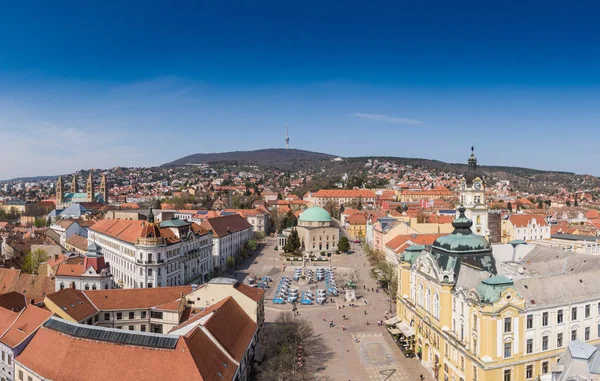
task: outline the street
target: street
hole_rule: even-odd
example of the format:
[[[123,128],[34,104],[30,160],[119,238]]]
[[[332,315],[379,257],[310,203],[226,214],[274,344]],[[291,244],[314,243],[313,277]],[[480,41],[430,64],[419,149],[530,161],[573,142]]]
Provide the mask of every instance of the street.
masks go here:
[[[358,276],[357,300],[352,307],[344,301],[344,292],[340,290],[340,296],[325,305],[297,305],[300,317],[305,318],[311,322],[317,335],[321,335],[331,351],[329,358],[313,360],[323,362],[319,372],[315,376],[315,380],[360,380],[417,381],[422,373],[428,381],[432,379],[416,358],[406,359],[383,325],[378,326],[378,321],[383,321],[395,315],[395,311],[389,315],[390,301],[385,291],[377,289],[377,284],[370,276],[370,266],[360,244],[351,243],[351,254],[334,255],[331,259],[331,265],[334,270],[338,268],[355,269]],[[279,313],[292,310],[292,304],[273,305],[271,293],[279,280],[284,262],[283,257],[274,250],[275,240],[267,240],[258,255],[253,255],[234,275],[241,281],[248,277],[269,275],[273,278],[272,287],[267,292],[265,299],[265,323],[274,321]],[[336,274],[336,280],[341,289],[342,279]],[[334,324],[333,328],[328,327],[331,320]],[[328,263],[316,265],[324,268]],[[293,268],[288,262],[285,267]]]

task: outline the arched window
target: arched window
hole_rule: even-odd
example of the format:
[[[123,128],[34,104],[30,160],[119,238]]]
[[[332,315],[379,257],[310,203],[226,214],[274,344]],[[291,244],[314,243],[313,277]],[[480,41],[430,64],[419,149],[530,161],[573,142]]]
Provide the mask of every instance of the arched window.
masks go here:
[[[60,284],[60,290],[64,289],[65,287],[64,283],[62,281]]]
[[[96,290],[97,288],[97,287],[94,283],[92,286],[92,290]]]
[[[425,305],[425,309],[429,312],[431,311],[431,291],[428,287],[426,293]]]
[[[89,286],[86,282],[85,286],[85,290],[89,290]]]
[[[478,215],[476,221],[477,224],[481,224],[481,216]]]
[[[434,299],[433,314],[436,319],[438,319],[440,318],[439,314],[440,310],[440,305],[439,294],[436,292],[434,295]]]
[[[419,297],[418,304],[422,306],[423,306],[423,302],[424,294],[423,284],[421,283],[419,286]]]

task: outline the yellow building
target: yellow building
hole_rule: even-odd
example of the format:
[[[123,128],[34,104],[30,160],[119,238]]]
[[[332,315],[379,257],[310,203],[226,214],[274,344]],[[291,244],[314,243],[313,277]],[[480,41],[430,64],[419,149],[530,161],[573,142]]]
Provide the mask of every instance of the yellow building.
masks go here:
[[[438,238],[429,249],[406,250],[401,260],[398,273],[397,314],[401,327],[413,327],[404,330],[424,365],[437,380],[473,381],[482,380],[491,381],[542,380],[550,380],[550,368],[571,340],[581,339],[595,345],[600,344],[600,287],[594,286],[599,275],[600,258],[535,246],[522,259],[493,253],[489,243],[484,237],[471,233],[472,221],[465,217],[465,208],[461,206],[452,234]],[[569,273],[562,270],[568,263]]]
[[[363,213],[355,213],[348,217],[347,222],[348,224],[347,231],[350,236],[356,239],[364,239],[366,236],[367,216]]]

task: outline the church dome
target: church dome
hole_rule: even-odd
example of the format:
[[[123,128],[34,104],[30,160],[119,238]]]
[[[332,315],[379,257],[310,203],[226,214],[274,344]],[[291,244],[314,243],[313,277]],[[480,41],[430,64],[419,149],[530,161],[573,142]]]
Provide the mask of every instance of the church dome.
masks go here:
[[[454,220],[452,224],[455,230],[451,234],[440,237],[433,243],[432,248],[448,253],[463,254],[468,254],[486,252],[490,252],[491,248],[490,243],[482,236],[477,235],[472,232],[471,229],[473,222],[465,216],[465,208],[461,205],[458,210],[460,214],[458,218]]]
[[[464,173],[463,177],[468,185],[472,185],[474,180],[478,178],[483,181],[485,175],[478,169],[477,164],[477,160],[474,154],[474,147],[471,147],[472,151],[468,161],[468,170]]]
[[[329,213],[324,209],[320,207],[312,207],[305,210],[301,213],[299,217],[299,221],[312,222],[331,222],[331,217]]]

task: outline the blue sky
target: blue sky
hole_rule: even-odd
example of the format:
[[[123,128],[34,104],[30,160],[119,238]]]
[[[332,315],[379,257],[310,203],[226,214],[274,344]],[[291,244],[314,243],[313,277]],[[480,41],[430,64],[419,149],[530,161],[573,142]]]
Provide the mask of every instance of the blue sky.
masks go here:
[[[290,125],[291,147],[349,156],[382,155],[429,158],[455,162],[466,162],[471,144],[475,146],[480,163],[563,170],[600,175],[600,69],[600,27],[596,17],[600,9],[584,2],[504,2],[500,5],[489,2],[310,2],[213,1],[201,2],[107,2],[100,7],[97,2],[24,2],[4,3],[0,19],[0,135],[2,142],[0,178],[65,173],[84,168],[106,168],[118,165],[158,165],[191,153],[283,147],[286,123]]]

